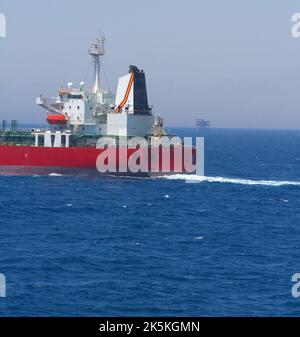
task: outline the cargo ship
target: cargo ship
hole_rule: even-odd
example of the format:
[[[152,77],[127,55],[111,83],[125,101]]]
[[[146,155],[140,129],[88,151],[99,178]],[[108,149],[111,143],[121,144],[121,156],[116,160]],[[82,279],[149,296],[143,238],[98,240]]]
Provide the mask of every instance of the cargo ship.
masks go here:
[[[139,146],[124,146],[124,138],[127,142],[140,137],[146,139],[149,147],[143,154],[152,157],[148,163],[155,161],[156,166],[155,175],[163,172],[164,161],[160,142],[161,138],[170,138],[163,126],[163,119],[153,113],[153,107],[148,104],[148,100],[145,73],[136,66],[130,65],[128,74],[119,78],[116,94],[111,91],[102,88],[100,79],[101,71],[101,58],[105,53],[105,40],[102,36],[88,50],[93,62],[94,78],[93,84],[88,88],[83,81],[77,88],[70,81],[66,86],[59,89],[57,97],[48,99],[42,95],[37,97],[36,104],[45,110],[45,120],[47,124],[46,128],[19,129],[14,121],[9,129],[4,122],[0,138],[0,174],[43,174],[56,173],[60,174],[84,172],[89,173],[104,172],[121,175],[152,175],[149,163],[149,170],[138,170],[132,173],[128,168],[128,162],[130,157],[139,150]],[[109,169],[99,169],[99,156],[105,152],[113,152],[116,159],[116,171],[111,173]],[[183,154],[187,147],[180,142],[169,147],[170,161],[169,173],[186,171],[184,165],[176,165],[174,151],[178,147],[182,148]],[[150,146],[159,148],[157,156],[153,156]],[[111,147],[103,146],[103,139],[110,139]],[[193,161],[195,161],[195,149],[192,149]],[[111,154],[107,153],[106,162]],[[142,159],[137,157],[137,163]]]

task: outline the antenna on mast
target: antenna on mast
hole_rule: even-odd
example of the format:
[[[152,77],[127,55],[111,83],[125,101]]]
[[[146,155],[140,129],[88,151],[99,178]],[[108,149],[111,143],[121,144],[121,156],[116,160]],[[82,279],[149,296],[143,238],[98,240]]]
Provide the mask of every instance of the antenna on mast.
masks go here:
[[[101,36],[103,37],[97,39],[96,43],[92,44],[92,45],[89,50],[89,54],[91,55],[93,59],[94,69],[94,81],[93,92],[95,93],[99,93],[100,89],[100,57],[104,55],[105,53],[105,39],[103,35]]]

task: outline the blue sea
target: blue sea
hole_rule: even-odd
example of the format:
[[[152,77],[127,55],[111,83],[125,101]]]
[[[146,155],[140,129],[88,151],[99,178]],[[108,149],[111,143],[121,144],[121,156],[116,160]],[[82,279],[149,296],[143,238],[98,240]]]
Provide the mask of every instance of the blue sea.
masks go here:
[[[49,176],[0,176],[0,272],[6,275],[7,297],[0,299],[0,316],[225,316],[296,316],[300,314],[300,298],[294,298],[291,293],[293,273],[300,272],[300,131],[198,129],[174,129],[171,131],[182,136],[205,136],[205,150],[206,178],[192,177],[197,183],[186,183],[185,176],[177,175],[166,178],[144,179],[104,177],[62,176],[53,174]]]

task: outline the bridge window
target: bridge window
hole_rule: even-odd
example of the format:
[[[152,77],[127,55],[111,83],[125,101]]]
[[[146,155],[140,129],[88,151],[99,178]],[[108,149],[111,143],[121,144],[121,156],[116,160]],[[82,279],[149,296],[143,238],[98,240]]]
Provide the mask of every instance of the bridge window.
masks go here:
[[[81,95],[69,95],[68,98],[71,99],[83,99],[83,96]]]

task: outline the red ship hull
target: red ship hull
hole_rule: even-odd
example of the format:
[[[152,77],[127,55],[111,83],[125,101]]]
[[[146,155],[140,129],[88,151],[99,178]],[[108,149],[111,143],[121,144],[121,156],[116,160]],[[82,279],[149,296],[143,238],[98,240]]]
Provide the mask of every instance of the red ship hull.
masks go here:
[[[94,174],[99,173],[96,166],[97,158],[106,149],[99,149],[91,147],[74,147],[64,148],[44,147],[22,146],[0,146],[0,174],[38,174],[61,173],[85,173]],[[130,157],[137,149],[125,149],[121,150],[117,149],[116,154],[116,164],[118,169],[122,161],[126,160],[126,166]],[[173,152],[172,148],[170,155],[170,173],[184,172],[184,168],[176,171],[174,169],[175,165]],[[140,172],[137,174],[128,172],[122,173],[116,172],[115,174],[130,175],[141,175],[148,176],[155,175],[150,172],[144,173]],[[158,159],[159,163],[159,170],[162,173],[163,164],[161,152]],[[108,172],[108,174],[114,174],[113,172]],[[193,154],[196,154],[194,149]],[[126,151],[127,153],[121,152]]]

